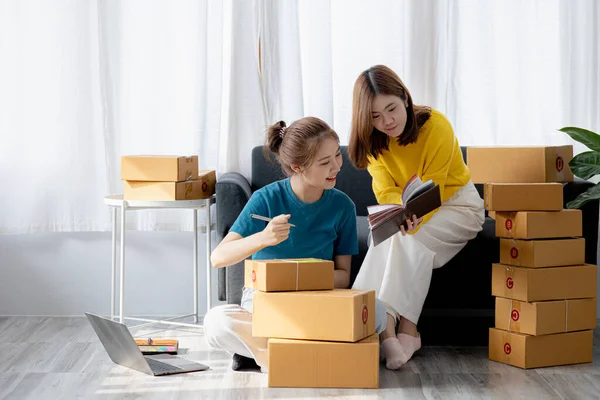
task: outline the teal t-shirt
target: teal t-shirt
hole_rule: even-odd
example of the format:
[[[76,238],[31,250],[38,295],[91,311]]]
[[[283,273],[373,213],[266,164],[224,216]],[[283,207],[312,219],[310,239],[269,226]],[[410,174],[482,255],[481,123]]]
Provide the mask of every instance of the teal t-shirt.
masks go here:
[[[354,255],[358,253],[358,246],[355,205],[346,194],[336,189],[325,190],[322,196],[318,201],[309,204],[302,201],[293,193],[289,178],[268,185],[255,191],[229,231],[239,233],[243,238],[264,230],[268,222],[251,218],[249,214],[256,214],[272,218],[282,214],[290,214],[289,223],[296,225],[290,228],[290,234],[288,239],[274,246],[268,247],[259,251],[252,256],[253,259],[296,258],[315,258],[327,260],[332,260],[337,255]]]

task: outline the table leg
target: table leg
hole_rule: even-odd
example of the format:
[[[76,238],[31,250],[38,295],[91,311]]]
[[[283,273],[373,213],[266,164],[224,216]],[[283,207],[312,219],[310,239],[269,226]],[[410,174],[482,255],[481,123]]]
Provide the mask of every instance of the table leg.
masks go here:
[[[111,252],[112,259],[111,282],[111,320],[114,320],[116,313],[116,303],[115,299],[116,293],[116,242],[117,220],[117,207],[111,207],[112,215],[112,245]]]
[[[120,287],[119,300],[120,304],[119,309],[119,318],[121,323],[125,322],[124,321],[124,288],[125,266],[125,243],[126,221],[126,212],[127,204],[124,199],[121,210],[121,216],[120,249]]]
[[[193,301],[194,319],[194,323],[198,323],[198,240],[197,217],[197,209],[193,209]]]
[[[212,297],[211,293],[212,289],[212,284],[211,273],[212,268],[210,260],[211,250],[212,252],[211,239],[211,216],[210,207],[211,203],[210,200],[207,200],[206,211],[206,270],[207,274],[206,278],[207,298],[206,306],[207,308],[207,313],[211,309],[212,305]]]

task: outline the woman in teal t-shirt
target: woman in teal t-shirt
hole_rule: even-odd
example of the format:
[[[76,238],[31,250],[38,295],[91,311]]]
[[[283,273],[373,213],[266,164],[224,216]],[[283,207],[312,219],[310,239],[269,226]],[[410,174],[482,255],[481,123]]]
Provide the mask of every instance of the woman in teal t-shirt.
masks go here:
[[[211,263],[217,268],[233,265],[251,256],[256,259],[299,258],[317,258],[335,261],[334,283],[336,288],[348,288],[350,281],[351,256],[358,253],[355,205],[347,195],[334,188],[342,163],[338,135],[322,120],[312,117],[305,117],[288,126],[282,121],[270,127],[267,132],[266,145],[276,156],[289,178],[276,182],[255,191],[227,235],[211,254]],[[233,370],[259,366],[264,372],[267,367],[267,338],[252,337],[252,290],[244,288],[241,305],[222,305],[209,310],[204,319],[204,333],[211,347],[225,350],[233,354]],[[376,332],[384,331],[387,320],[384,306],[377,302],[376,309]],[[273,219],[268,223],[251,217],[251,213]]]

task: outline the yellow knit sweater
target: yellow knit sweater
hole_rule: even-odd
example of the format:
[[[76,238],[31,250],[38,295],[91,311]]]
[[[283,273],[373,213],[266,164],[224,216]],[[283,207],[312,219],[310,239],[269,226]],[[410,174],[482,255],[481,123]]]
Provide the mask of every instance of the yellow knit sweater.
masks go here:
[[[430,117],[419,131],[417,141],[406,146],[400,146],[395,139],[390,139],[389,148],[375,158],[369,157],[368,170],[373,179],[372,188],[379,204],[401,204],[402,190],[409,179],[416,173],[424,182],[431,179],[440,186],[441,200],[443,202],[451,197],[470,180],[470,171],[464,162],[459,144],[450,123],[443,114],[433,109]],[[422,224],[428,221],[435,212],[425,215]]]

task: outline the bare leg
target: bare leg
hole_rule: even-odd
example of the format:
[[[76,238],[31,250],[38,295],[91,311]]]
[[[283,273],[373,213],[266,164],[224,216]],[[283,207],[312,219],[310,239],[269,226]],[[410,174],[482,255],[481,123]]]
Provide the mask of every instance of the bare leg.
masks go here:
[[[401,317],[399,323],[399,333],[403,333],[414,337],[419,337],[419,335],[416,324],[415,324],[409,320],[403,317]]]

